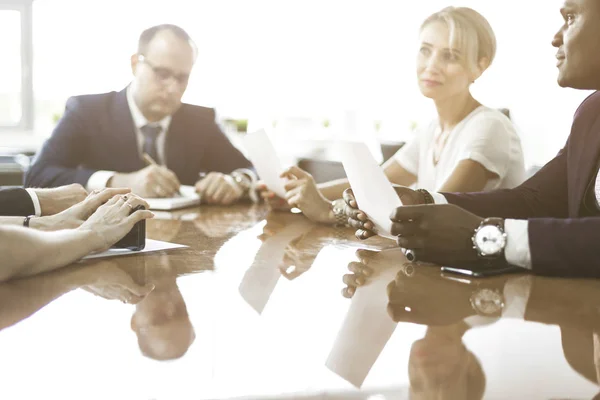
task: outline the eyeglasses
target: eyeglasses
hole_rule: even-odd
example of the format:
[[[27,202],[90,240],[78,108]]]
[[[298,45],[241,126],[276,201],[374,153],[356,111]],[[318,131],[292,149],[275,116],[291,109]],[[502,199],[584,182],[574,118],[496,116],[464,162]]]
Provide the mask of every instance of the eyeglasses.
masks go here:
[[[138,60],[143,63],[149,66],[152,70],[155,75],[161,83],[166,83],[170,78],[174,78],[180,85],[185,85],[188,83],[190,75],[185,73],[177,74],[168,68],[155,66],[147,60],[145,56],[141,55],[138,55]]]

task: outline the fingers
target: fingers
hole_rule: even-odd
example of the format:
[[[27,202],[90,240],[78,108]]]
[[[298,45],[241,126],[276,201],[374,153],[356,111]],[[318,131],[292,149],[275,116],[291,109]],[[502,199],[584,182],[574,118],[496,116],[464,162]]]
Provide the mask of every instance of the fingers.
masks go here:
[[[359,274],[345,274],[343,277],[343,282],[347,285],[355,286],[357,287],[362,285],[366,283],[366,278],[363,276]]]
[[[295,179],[296,180],[291,180],[285,183],[284,187],[286,191],[286,192],[303,186],[306,184],[306,180],[302,179],[299,180]]]
[[[360,240],[365,240],[376,235],[376,233],[372,231],[363,229],[357,229],[355,233],[355,237]]]
[[[312,178],[312,176],[307,172],[296,166],[292,166],[283,172],[279,177],[291,179],[297,178],[295,179],[305,179]]]
[[[142,205],[145,209],[149,209],[149,204],[143,199],[142,198],[132,194],[128,194],[130,195],[125,195],[122,197],[126,200],[123,206],[124,207],[128,207],[133,210],[134,209]]]
[[[349,271],[359,275],[362,275],[366,277],[372,276],[373,272],[373,269],[360,262],[352,262],[348,264],[348,269]]]
[[[390,218],[392,221],[397,222],[420,219],[424,214],[424,212],[432,207],[431,205],[419,205],[415,206],[406,206],[398,207],[391,213]]]
[[[352,286],[345,287],[347,288],[342,289],[342,296],[344,296],[346,298],[352,298],[356,291],[356,287]]]
[[[151,176],[150,183],[152,185],[151,190],[157,195],[161,197],[171,197],[175,195],[179,189],[180,185],[171,180],[172,179],[162,172],[158,172]],[[161,171],[163,169],[157,169],[157,171]]]
[[[86,206],[89,207],[89,211],[93,212],[100,206],[108,201],[113,198],[125,194],[130,193],[130,189],[124,188],[107,188],[94,193],[93,191],[86,199]]]
[[[197,192],[202,195],[206,195],[207,189],[212,183],[214,179],[218,176],[219,173],[211,172],[199,181],[197,182],[196,187]]]
[[[425,226],[423,226],[423,221],[406,221],[404,222],[393,222],[391,226],[391,234],[394,236],[411,236],[419,234],[424,231]]]
[[[150,219],[154,217],[154,213],[148,210],[140,210],[136,211],[127,217],[126,221],[131,224],[132,228],[137,222],[147,219]]]
[[[343,192],[343,198],[346,203],[346,204],[352,208],[357,208],[358,206],[352,190],[351,188],[347,189]]]

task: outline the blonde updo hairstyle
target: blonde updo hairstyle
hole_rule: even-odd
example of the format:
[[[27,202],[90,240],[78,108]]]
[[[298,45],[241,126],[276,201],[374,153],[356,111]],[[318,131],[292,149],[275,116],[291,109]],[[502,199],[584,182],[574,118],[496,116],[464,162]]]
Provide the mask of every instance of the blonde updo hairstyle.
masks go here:
[[[461,52],[461,61],[465,67],[473,75],[473,80],[477,79],[491,64],[496,54],[496,38],[492,28],[488,21],[479,13],[471,8],[463,7],[453,7],[451,6],[433,14],[426,19],[421,26],[421,30],[431,23],[440,22],[446,25],[449,32],[449,47],[457,49]]]

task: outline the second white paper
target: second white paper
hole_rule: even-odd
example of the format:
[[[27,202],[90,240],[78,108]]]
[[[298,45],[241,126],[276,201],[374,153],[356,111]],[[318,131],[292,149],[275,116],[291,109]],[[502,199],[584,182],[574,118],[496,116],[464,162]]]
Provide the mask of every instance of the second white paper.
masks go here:
[[[375,225],[375,231],[381,236],[392,238],[390,216],[393,210],[403,205],[391,184],[365,144],[360,142],[338,142],[339,149],[345,171],[359,208],[364,212]]]
[[[274,147],[266,132],[262,128],[261,130],[247,134],[243,141],[249,157],[261,180],[266,184],[269,189],[280,197],[285,198],[284,180],[279,176],[283,171],[281,164]]]

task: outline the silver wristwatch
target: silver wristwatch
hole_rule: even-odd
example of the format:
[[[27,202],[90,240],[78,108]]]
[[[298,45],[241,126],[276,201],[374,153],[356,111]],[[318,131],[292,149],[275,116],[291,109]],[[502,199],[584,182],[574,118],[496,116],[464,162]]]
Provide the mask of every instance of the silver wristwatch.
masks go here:
[[[476,230],[472,238],[473,248],[476,250],[479,257],[486,258],[496,259],[504,256],[504,252],[507,241],[507,235],[504,229],[504,220],[500,218],[486,218]]]
[[[345,213],[345,207],[346,205],[344,199],[337,199],[331,202],[331,210],[333,214],[335,221],[335,226],[343,226],[347,224],[348,218]]]

